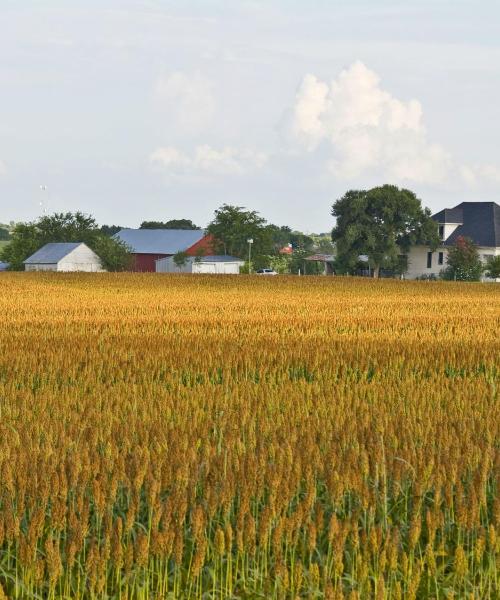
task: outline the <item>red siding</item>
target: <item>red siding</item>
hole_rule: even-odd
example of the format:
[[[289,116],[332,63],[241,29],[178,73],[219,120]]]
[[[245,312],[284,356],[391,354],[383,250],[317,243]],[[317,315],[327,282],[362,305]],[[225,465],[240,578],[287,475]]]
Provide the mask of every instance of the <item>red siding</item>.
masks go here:
[[[190,256],[196,256],[200,250],[203,250],[203,254],[207,256],[212,255],[214,251],[213,246],[213,235],[207,235],[199,241],[192,246],[186,249],[185,252]]]
[[[168,254],[133,254],[134,258],[131,270],[137,272],[155,272],[155,261],[158,259],[166,257],[167,256],[172,256]]]

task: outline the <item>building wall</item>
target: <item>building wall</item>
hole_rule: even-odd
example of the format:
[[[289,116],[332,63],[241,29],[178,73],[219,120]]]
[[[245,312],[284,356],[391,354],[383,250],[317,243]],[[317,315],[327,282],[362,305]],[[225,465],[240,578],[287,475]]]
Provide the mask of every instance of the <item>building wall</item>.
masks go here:
[[[66,272],[74,272],[78,271],[85,272],[104,272],[99,257],[91,249],[84,245],[79,246],[58,262],[57,267],[57,271]]]
[[[213,236],[207,235],[195,244],[187,249],[186,248],[186,253],[190,256],[197,256],[201,251],[205,255],[212,255],[216,253],[213,247]]]
[[[57,271],[57,264],[26,264],[25,267],[25,271]]]
[[[180,267],[176,266],[172,255],[171,257],[166,257],[156,262],[156,272],[163,273],[183,273],[206,274],[239,274],[240,264],[236,262],[217,262],[205,261],[197,262],[194,257],[189,257],[184,265]]]
[[[155,272],[155,268],[156,260],[167,257],[172,255],[164,254],[146,254],[134,253],[133,258],[131,270],[138,272]]]
[[[432,254],[432,263],[430,268],[427,267],[427,255],[430,248],[423,246],[413,246],[408,254],[408,269],[405,275],[406,279],[412,279],[424,275],[433,275],[438,277],[441,271],[446,268],[448,249],[447,247],[438,247]],[[479,247],[478,251],[484,263],[486,263],[489,256],[493,256],[500,255],[500,248],[495,248]],[[443,253],[443,265],[438,264],[439,251]]]

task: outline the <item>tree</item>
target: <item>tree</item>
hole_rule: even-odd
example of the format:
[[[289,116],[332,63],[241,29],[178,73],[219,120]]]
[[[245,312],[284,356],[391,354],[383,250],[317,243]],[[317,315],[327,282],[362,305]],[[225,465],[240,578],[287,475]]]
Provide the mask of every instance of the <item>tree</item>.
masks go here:
[[[129,265],[131,256],[128,247],[121,241],[108,237],[101,232],[94,218],[79,212],[73,213],[69,212],[43,216],[34,222],[16,224],[12,232],[10,244],[1,252],[0,259],[9,263],[12,270],[24,270],[23,261],[47,243],[54,242],[84,242],[100,257],[103,268],[114,271],[126,269]]]
[[[486,276],[493,279],[500,278],[500,255],[490,258],[487,264],[487,269]]]
[[[183,251],[179,251],[173,256],[173,260],[175,264],[179,271],[187,264],[188,259],[188,255],[187,253]]]
[[[247,211],[243,207],[224,204],[223,206],[215,211],[215,216],[206,231],[214,237],[214,249],[218,252],[235,256],[241,258],[246,258],[248,254],[248,239],[253,239],[252,256],[252,262],[259,254],[271,254],[273,245],[271,233],[266,225],[266,221],[255,211]]]
[[[0,241],[10,240],[10,233],[8,229],[3,227],[0,227]]]
[[[435,249],[439,244],[438,225],[431,217],[430,209],[422,208],[421,202],[413,192],[389,184],[369,190],[351,190],[334,203],[331,214],[337,218],[336,225],[332,231],[332,241],[336,244],[338,264],[347,270],[354,268],[360,255],[367,255],[375,277],[379,276],[380,267],[397,269],[400,254],[407,252],[413,244],[428,244],[431,249]]]
[[[100,227],[100,231],[105,235],[109,237],[111,237],[123,229],[123,227],[122,226],[114,225],[103,225]]]
[[[476,245],[468,237],[459,236],[456,241],[455,245],[449,249],[447,259],[447,265],[441,274],[443,278],[447,280],[470,281],[479,281],[484,270],[484,266],[481,261]]]
[[[191,220],[185,219],[174,219],[166,222],[156,221],[145,221],[140,224],[140,229],[171,229],[194,230],[199,230],[200,228],[194,224]]]

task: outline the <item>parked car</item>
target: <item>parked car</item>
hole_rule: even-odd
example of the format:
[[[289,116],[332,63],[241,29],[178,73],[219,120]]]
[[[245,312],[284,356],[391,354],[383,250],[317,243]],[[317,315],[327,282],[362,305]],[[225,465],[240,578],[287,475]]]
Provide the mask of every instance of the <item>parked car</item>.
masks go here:
[[[263,268],[265,269],[258,269],[256,272],[256,274],[261,275],[277,275],[278,273],[272,269],[268,268]]]

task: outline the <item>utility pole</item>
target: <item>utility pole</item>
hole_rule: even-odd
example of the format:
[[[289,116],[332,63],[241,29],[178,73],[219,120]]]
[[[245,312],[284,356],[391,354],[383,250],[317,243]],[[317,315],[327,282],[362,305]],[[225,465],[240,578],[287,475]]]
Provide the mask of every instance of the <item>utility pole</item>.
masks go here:
[[[252,239],[254,238],[249,238],[248,240],[247,238],[248,248],[248,271],[250,275],[251,273],[251,248],[254,240]]]

